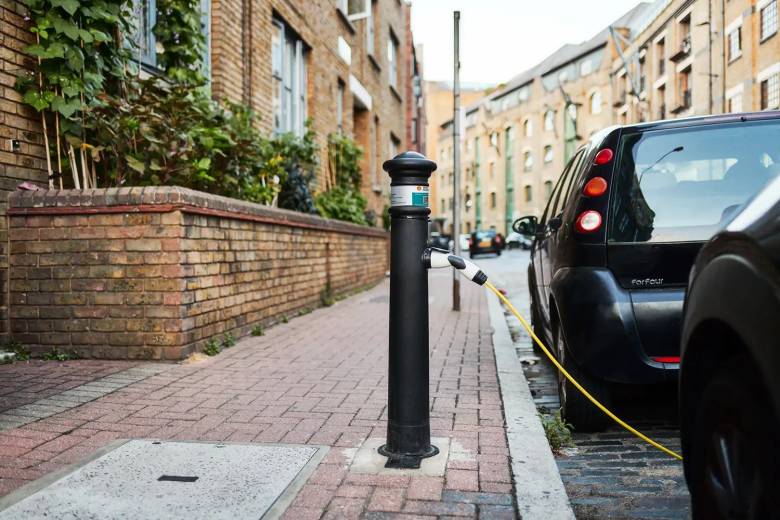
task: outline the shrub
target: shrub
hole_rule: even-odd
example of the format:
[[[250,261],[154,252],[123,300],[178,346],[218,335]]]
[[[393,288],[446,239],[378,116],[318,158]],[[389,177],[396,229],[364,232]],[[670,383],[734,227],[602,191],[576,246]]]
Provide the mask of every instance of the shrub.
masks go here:
[[[203,349],[203,353],[209,356],[215,356],[220,353],[222,349],[215,339],[210,339],[206,344]]]

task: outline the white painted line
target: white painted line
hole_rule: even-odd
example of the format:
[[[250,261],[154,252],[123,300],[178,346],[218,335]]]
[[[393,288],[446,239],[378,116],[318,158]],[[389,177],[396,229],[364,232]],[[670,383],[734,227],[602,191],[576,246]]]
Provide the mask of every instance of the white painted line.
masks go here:
[[[523,520],[574,520],[575,517],[542,426],[520,362],[517,357],[501,304],[495,295],[488,291],[489,314],[493,331],[493,342],[501,393],[507,425],[507,433],[516,498],[520,515]]]

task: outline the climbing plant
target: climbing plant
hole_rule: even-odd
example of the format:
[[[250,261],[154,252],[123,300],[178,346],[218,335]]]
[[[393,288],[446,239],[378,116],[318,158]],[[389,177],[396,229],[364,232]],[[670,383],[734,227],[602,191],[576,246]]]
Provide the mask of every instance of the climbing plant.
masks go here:
[[[297,180],[293,193],[308,196],[309,209],[313,209],[307,185],[316,166],[317,148],[310,129],[302,139],[286,134],[269,138],[260,134],[257,114],[239,104],[212,100],[202,62],[206,43],[201,27],[200,1],[196,0],[158,0],[154,33],[157,43],[157,63],[165,75],[141,79],[132,56],[135,47],[131,36],[136,30],[130,0],[23,0],[30,13],[30,28],[37,41],[26,49],[37,65],[32,72],[19,78],[17,86],[25,102],[41,114],[50,178],[57,178],[57,172],[69,171],[75,188],[139,185],[177,185],[267,204],[275,203],[292,170]],[[54,144],[48,140],[53,125]]]
[[[360,192],[362,177],[360,162],[363,152],[362,148],[350,138],[342,134],[329,134],[328,139],[328,188],[317,196],[315,203],[321,215],[331,218],[348,221],[359,224],[368,224],[366,209],[366,200]]]

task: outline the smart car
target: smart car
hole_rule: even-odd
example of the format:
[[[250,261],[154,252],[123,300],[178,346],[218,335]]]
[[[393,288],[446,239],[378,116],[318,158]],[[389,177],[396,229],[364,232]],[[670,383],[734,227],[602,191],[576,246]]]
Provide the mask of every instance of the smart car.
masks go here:
[[[534,237],[528,274],[534,330],[552,347],[562,364],[595,396],[609,407],[614,383],[649,384],[676,381],[680,357],[679,349],[683,303],[688,274],[702,245],[720,229],[762,188],[779,173],[780,157],[780,111],[703,117],[611,127],[599,132],[574,153],[559,178],[541,218],[526,217],[516,220],[513,230]],[[603,429],[608,419],[563,378],[559,378],[559,393],[564,419],[580,431]]]
[[[775,518],[779,509],[780,457],[774,447],[780,443],[780,262],[780,177],[776,179],[701,250],[692,272],[685,303],[681,351],[680,384],[680,421],[685,473],[692,498],[692,511],[695,519],[714,520],[736,518],[754,519]]]

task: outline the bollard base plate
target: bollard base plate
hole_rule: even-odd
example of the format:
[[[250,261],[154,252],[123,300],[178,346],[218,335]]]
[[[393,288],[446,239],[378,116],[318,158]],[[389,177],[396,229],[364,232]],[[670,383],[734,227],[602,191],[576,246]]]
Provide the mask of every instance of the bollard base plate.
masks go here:
[[[399,469],[419,469],[421,464],[422,459],[432,457],[439,453],[439,449],[433,445],[429,445],[423,453],[412,454],[402,453],[394,453],[387,450],[387,445],[382,445],[377,450],[379,454],[388,457],[384,468]]]

